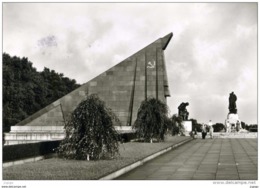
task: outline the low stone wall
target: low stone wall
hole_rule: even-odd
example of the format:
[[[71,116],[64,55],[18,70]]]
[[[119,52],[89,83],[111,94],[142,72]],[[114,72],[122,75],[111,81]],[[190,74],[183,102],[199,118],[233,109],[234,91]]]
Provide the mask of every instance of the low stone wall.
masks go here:
[[[30,158],[34,158],[36,157],[48,155],[54,153],[56,148],[58,147],[61,141],[45,141],[47,142],[31,143],[15,145],[8,145],[3,147],[3,163],[10,162],[12,162],[22,160],[26,160]]]
[[[65,133],[64,126],[13,126],[12,125],[10,133],[5,133],[5,145],[12,145],[19,144],[34,143],[46,141],[59,140],[61,140],[65,138]],[[121,141],[126,142],[130,140],[130,139],[134,137],[134,131],[131,126],[116,126],[115,128],[118,133],[122,135],[123,140]]]
[[[28,143],[33,143],[45,141],[60,140],[61,140],[65,137],[65,133],[64,126],[13,126],[12,125],[10,133],[5,133],[5,145],[23,144]]]
[[[41,160],[55,156],[55,150],[59,145],[61,141],[62,140],[50,141],[35,141],[37,143],[32,143],[33,141],[31,140],[24,140],[24,144],[23,141],[17,141],[17,140],[13,142],[20,142],[19,144],[7,145],[6,144],[3,148],[3,167],[7,167],[15,165],[23,164],[29,162],[33,162]],[[119,136],[119,141],[122,142],[128,142],[136,138],[136,135],[134,131],[125,131],[125,132],[121,129]],[[11,142],[10,140],[7,142]]]

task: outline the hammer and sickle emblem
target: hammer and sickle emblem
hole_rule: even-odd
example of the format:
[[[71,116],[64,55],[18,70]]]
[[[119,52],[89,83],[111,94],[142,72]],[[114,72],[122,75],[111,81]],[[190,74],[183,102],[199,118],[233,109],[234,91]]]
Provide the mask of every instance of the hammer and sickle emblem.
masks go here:
[[[147,68],[155,68],[155,66],[156,62],[154,60],[152,64],[152,62],[148,62],[148,64]]]

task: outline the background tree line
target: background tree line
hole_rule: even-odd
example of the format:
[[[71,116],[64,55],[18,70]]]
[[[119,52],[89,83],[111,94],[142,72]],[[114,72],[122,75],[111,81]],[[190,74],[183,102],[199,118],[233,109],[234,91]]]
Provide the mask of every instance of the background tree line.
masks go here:
[[[7,133],[10,129],[10,126],[15,124],[63,96],[72,91],[80,86],[75,80],[65,77],[62,73],[58,73],[45,67],[43,71],[39,72],[32,66],[32,62],[28,61],[26,57],[20,58],[15,56],[13,57],[6,53],[3,53],[3,82],[2,80],[3,88],[3,131]]]
[[[251,132],[257,132],[257,126],[258,128],[257,124],[251,124],[249,125],[242,121],[241,120],[241,124],[242,128],[247,130]],[[198,123],[196,119],[190,119],[191,122],[192,120],[192,129],[194,132],[196,128],[196,131],[201,132],[202,123]],[[226,131],[225,125],[222,123],[215,123],[214,125],[213,123],[214,132],[219,132]]]

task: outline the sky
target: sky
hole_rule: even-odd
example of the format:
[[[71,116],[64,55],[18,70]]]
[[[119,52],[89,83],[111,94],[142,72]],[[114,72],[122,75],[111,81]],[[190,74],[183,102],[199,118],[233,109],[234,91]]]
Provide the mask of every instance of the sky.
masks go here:
[[[228,97],[232,91],[236,94],[238,99],[236,103],[240,120],[248,124],[257,124],[257,3],[3,3],[3,52],[20,57],[27,57],[40,72],[46,67],[54,70],[82,84],[97,76],[125,59],[154,41],[172,32],[173,37],[164,52],[171,96],[167,100],[171,115],[176,114],[181,102],[189,102],[187,109],[190,113],[189,118],[195,119],[201,123],[206,123],[211,120],[215,123],[224,123],[228,113]]]

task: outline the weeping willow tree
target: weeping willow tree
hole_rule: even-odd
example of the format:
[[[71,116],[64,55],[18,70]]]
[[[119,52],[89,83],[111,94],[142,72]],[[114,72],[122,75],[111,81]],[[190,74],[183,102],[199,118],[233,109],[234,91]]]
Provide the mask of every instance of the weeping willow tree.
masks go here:
[[[113,123],[121,124],[115,114],[114,116],[112,111],[106,107],[104,102],[99,99],[97,95],[89,95],[87,99],[81,102],[73,112],[71,115],[70,121],[66,124],[65,128],[66,132],[66,137],[61,143],[58,149],[58,155],[63,158],[70,159],[88,160],[92,159],[95,160],[103,158],[112,158],[119,153],[118,146],[119,146],[118,141],[119,136],[114,128]]]
[[[171,118],[172,123],[172,127],[171,128],[172,134],[173,136],[178,134],[181,133],[179,134],[184,135],[183,130],[184,132],[184,128],[182,124],[183,120],[181,116],[179,116],[176,114],[174,114]]]
[[[168,108],[166,104],[161,102],[162,101],[152,98],[151,98],[142,102],[138,111],[137,118],[133,126],[136,131],[136,134],[138,138],[142,139],[146,142],[153,142],[153,139],[155,139],[160,142],[160,141],[164,141],[164,139],[167,129],[168,119],[167,114],[168,116]]]

